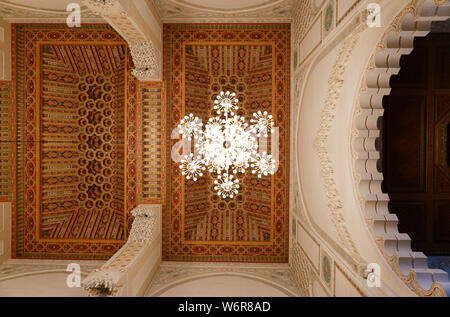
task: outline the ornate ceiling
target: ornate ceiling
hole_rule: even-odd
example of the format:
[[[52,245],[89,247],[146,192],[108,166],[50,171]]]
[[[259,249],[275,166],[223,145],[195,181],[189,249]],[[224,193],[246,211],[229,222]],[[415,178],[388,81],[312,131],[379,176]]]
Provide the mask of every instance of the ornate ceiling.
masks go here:
[[[17,125],[23,133],[17,149],[18,170],[25,171],[14,180],[24,191],[15,193],[18,202],[14,210],[13,254],[17,257],[104,259],[114,253],[122,244],[127,235],[128,221],[127,212],[139,202],[162,203],[164,210],[164,258],[169,260],[206,261],[287,262],[289,252],[288,220],[289,186],[289,168],[290,24],[291,14],[293,0],[208,1],[209,6],[198,0],[150,0],[114,2],[112,8],[95,11],[95,0],[82,1],[83,21],[102,21],[102,25],[85,23],[81,28],[69,28],[65,26],[67,0],[52,5],[51,1],[6,1],[0,2],[0,17],[17,24],[12,27],[13,66],[18,85],[12,89],[17,93]],[[280,166],[275,176],[261,180],[250,175],[244,179],[242,195],[235,201],[223,201],[211,194],[209,178],[197,185],[186,183],[170,160],[171,139],[169,132],[185,110],[208,116],[208,109],[201,108],[221,88],[235,90],[243,102],[242,108],[246,116],[257,109],[265,109],[273,114],[280,129]],[[151,42],[155,47],[155,55],[164,73],[163,83],[138,83],[130,71],[147,63],[139,63],[139,57],[148,54],[135,46]],[[110,102],[95,111],[88,106],[97,103],[96,91],[102,91],[78,70],[82,67],[103,83],[114,83],[100,68],[118,69],[125,74]],[[164,40],[152,33],[161,22],[215,22],[215,25],[167,24]],[[42,147],[23,140],[41,140],[47,142]],[[278,22],[272,24],[242,23],[230,24],[221,22]],[[76,114],[69,105],[83,103]],[[158,56],[164,53],[168,61],[163,66]],[[181,109],[181,96],[186,99],[186,109]],[[81,86],[89,88],[87,95],[79,91]],[[119,120],[110,131],[112,118]],[[94,103],[83,100],[78,98],[96,99]],[[206,80],[200,86],[196,79]],[[154,23],[149,23],[155,11]],[[58,144],[65,141],[63,150]],[[112,106],[119,102],[123,107]]]
[[[193,112],[205,121],[212,115],[210,104],[219,91],[235,91],[240,102],[238,115],[246,117],[259,109],[273,114],[276,126],[280,128],[279,141],[279,167],[274,176],[259,178],[252,174],[239,175],[241,191],[234,199],[219,197],[214,190],[213,175],[207,173],[196,182],[183,178],[177,163],[167,157],[167,188],[163,217],[163,260],[175,261],[287,262],[288,258],[289,150],[290,24],[240,24],[166,24],[164,31],[164,50],[165,58],[164,79],[167,84],[167,131],[173,131],[182,117]],[[167,153],[171,153],[179,140],[167,135]]]
[[[133,105],[136,87],[135,79],[129,73],[131,60],[127,54],[126,44],[112,28],[106,25],[87,25],[80,28],[68,29],[63,25],[13,24],[13,69],[17,79],[16,120],[13,124],[13,131],[24,131],[17,135],[16,150],[18,171],[14,188],[19,188],[13,211],[12,253],[14,257],[39,258],[62,258],[104,259],[109,257],[122,246],[127,234],[127,207],[135,207],[135,167],[127,155],[135,152],[135,142],[124,139],[134,132],[135,116],[125,113],[125,105]]]
[[[156,7],[163,22],[247,22],[251,21],[264,22],[289,22],[291,18],[292,7],[294,2],[293,0],[258,0],[242,1],[238,0],[222,1],[217,0],[211,1],[189,0],[146,0]]]

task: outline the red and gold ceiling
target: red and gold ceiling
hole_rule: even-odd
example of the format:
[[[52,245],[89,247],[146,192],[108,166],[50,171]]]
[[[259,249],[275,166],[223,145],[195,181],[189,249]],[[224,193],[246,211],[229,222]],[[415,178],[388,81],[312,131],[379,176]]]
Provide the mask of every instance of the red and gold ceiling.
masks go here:
[[[288,262],[288,247],[290,50],[290,28],[288,24],[176,24],[166,25],[164,31],[164,83],[139,83],[130,73],[133,66],[127,45],[119,35],[107,25],[85,25],[81,28],[70,29],[63,25],[18,24],[13,27],[14,108],[11,115],[15,122],[12,131],[16,131],[15,146],[15,173],[13,191],[13,207],[12,252],[16,258],[107,259],[125,243],[132,219],[127,214],[138,203],[163,203],[163,260],[203,261]],[[194,113],[204,120],[211,116],[211,101],[220,90],[235,90],[240,100],[241,114],[248,118],[257,110],[267,110],[273,114],[280,133],[280,162],[278,172],[272,177],[258,178],[248,174],[241,179],[242,193],[232,200],[219,198],[212,189],[212,178],[208,175],[193,183],[182,178],[177,164],[170,159],[171,148],[177,140],[171,140],[171,132],[185,113]]]
[[[13,63],[16,98],[15,106],[17,139],[16,146],[17,157],[16,198],[13,215],[12,252],[14,257],[29,258],[62,258],[107,259],[126,242],[128,225],[127,211],[136,205],[136,92],[136,80],[129,73],[131,61],[125,41],[107,25],[88,25],[81,28],[71,29],[61,25],[13,25]]]
[[[229,90],[237,93],[241,109],[239,114],[249,119],[257,110],[272,112],[276,125],[280,129],[279,168],[274,176],[259,178],[248,173],[241,177],[241,193],[233,199],[222,199],[213,190],[213,178],[208,174],[195,182],[183,178],[177,164],[168,159],[167,198],[163,222],[163,259],[181,261],[230,261],[253,262],[287,262],[288,258],[289,144],[290,57],[290,28],[288,24],[169,24],[164,29],[165,70],[164,74],[167,87],[168,130],[167,157],[170,158],[172,146],[180,140],[171,140],[171,133],[185,114],[193,113],[205,122],[213,115],[212,108],[213,101],[218,92]]]

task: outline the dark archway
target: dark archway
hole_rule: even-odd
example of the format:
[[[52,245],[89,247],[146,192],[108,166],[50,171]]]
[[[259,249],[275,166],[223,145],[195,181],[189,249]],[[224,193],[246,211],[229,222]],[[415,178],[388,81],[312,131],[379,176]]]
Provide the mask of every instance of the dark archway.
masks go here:
[[[450,131],[450,21],[433,24],[432,33],[422,38],[415,38],[413,52],[401,58],[399,74],[391,77],[390,84],[392,88],[391,94],[383,99],[384,112],[382,136],[383,144],[382,161],[384,178],[383,192],[388,193],[390,198],[389,210],[399,218],[399,231],[408,233],[411,237],[413,250],[424,252],[427,256],[450,256],[450,139],[447,143]]]

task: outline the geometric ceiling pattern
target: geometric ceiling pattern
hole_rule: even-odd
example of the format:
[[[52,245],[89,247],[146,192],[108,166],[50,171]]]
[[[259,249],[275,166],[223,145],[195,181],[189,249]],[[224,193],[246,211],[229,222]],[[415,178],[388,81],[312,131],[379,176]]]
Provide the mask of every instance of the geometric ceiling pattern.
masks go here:
[[[15,165],[12,241],[12,257],[25,258],[85,259],[107,259],[119,249],[126,240],[132,219],[127,213],[138,203],[163,203],[163,260],[198,261],[288,262],[288,244],[289,177],[290,24],[244,24],[164,25],[164,81],[160,83],[139,83],[130,73],[133,66],[126,42],[108,25],[84,25],[80,28],[71,29],[59,24],[13,24],[13,75],[15,103],[13,111],[15,138]],[[271,113],[279,130],[278,143],[269,138],[268,149],[278,144],[279,166],[274,176],[258,178],[250,173],[239,176],[242,185],[241,192],[235,199],[222,199],[213,192],[212,177],[208,174],[195,183],[183,178],[178,167],[171,159],[171,148],[178,140],[171,140],[171,132],[184,115],[191,112],[205,120],[213,115],[211,105],[214,97],[221,90],[231,90],[237,93],[240,103],[239,115],[250,119],[253,112],[260,110]]]
[[[135,160],[136,144],[136,80],[129,74],[130,62],[127,45],[119,35],[107,25],[88,25],[81,28],[70,29],[63,25],[29,25],[13,25],[13,80],[16,84],[17,101],[15,106],[17,139],[16,147],[17,157],[16,203],[13,207],[12,253],[14,257],[37,258],[60,258],[107,259],[126,242],[129,220],[126,212],[136,204],[136,164]]]
[[[266,24],[262,25],[240,24],[189,25],[171,24],[165,26],[164,33],[165,69],[164,78],[167,84],[168,138],[167,156],[170,158],[172,148],[179,140],[171,139],[171,133],[183,116],[192,113],[201,118],[203,122],[214,115],[212,106],[215,96],[222,90],[235,92],[240,102],[238,114],[248,119],[259,110],[271,113],[279,130],[279,165],[275,175],[259,178],[249,172],[239,176],[241,185],[240,192],[234,199],[219,197],[214,190],[214,176],[207,173],[196,182],[183,178],[177,164],[171,159],[167,159],[167,199],[163,222],[163,260],[196,261],[288,262],[289,144],[290,48],[290,24]],[[268,143],[269,152],[277,146],[276,141],[269,138]]]
[[[126,61],[126,45],[68,45],[60,43],[41,45],[40,89],[41,97],[40,136],[41,170],[41,187],[39,220],[36,224],[39,237],[50,239],[83,239],[122,240],[124,235],[124,104]]]

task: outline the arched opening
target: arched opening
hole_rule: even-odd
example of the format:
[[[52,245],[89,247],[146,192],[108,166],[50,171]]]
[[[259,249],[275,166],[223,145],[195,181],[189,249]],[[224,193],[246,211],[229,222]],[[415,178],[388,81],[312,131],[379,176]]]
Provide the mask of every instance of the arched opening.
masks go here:
[[[419,37],[414,39],[414,50],[408,55],[404,55],[400,61],[400,72],[390,78],[391,93],[383,99],[384,113],[381,138],[382,142],[382,167],[384,178],[382,188],[384,193],[390,194],[389,210],[399,218],[399,231],[410,234],[412,250],[424,252],[428,257],[429,267],[440,268],[450,272],[450,143],[448,139],[450,135],[450,20],[433,23],[430,34],[425,37]]]

